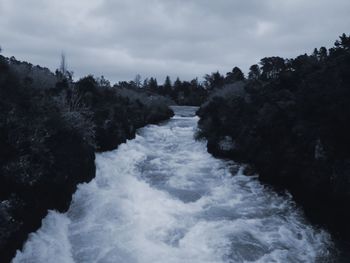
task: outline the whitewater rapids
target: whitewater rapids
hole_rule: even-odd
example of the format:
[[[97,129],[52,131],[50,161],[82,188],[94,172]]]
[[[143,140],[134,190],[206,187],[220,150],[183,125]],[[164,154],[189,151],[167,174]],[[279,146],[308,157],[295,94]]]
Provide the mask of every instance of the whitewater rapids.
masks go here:
[[[17,252],[14,263],[161,263],[168,263],[273,262],[329,262],[329,249],[332,244],[329,235],[325,231],[315,228],[306,221],[298,209],[288,196],[280,196],[264,186],[255,178],[243,175],[240,167],[234,163],[213,158],[206,150],[206,142],[194,140],[198,118],[194,114],[196,107],[174,107],[176,115],[169,121],[161,125],[151,125],[139,130],[136,138],[122,145],[115,151],[98,154],[96,160],[97,171],[96,178],[89,183],[79,185],[68,212],[63,214],[51,211],[43,221],[42,227],[35,233],[31,234],[22,251]]]

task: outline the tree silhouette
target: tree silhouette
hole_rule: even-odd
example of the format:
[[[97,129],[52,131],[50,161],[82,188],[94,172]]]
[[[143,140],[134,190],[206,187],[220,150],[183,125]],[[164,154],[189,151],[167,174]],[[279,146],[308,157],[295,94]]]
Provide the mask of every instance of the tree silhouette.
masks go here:
[[[245,79],[244,75],[240,68],[236,67],[234,67],[231,72],[229,72],[226,74],[225,83],[230,84],[228,83],[233,83],[239,81],[241,81]]]
[[[326,48],[325,47],[321,47],[319,50],[319,60],[321,61],[325,61],[328,55],[328,52]]]
[[[62,51],[61,56],[60,68],[59,69],[63,76],[65,76],[67,71],[66,57],[64,53]]]
[[[259,79],[261,75],[261,71],[259,66],[256,64],[255,64],[251,66],[249,70],[250,70],[248,74],[248,78],[251,80],[257,80]]]
[[[170,89],[171,89],[172,85],[171,81],[169,76],[166,76],[166,78],[163,86],[165,87],[163,88]]]
[[[156,90],[158,89],[158,85],[157,80],[156,78],[151,77],[149,81],[148,88],[151,90]]]
[[[182,84],[181,80],[180,80],[178,76],[174,83],[174,89],[178,89],[181,88]]]
[[[217,72],[215,72],[210,75],[206,74],[204,77],[205,81],[204,84],[206,89],[207,88],[209,90],[213,90],[213,89],[222,87],[224,84],[225,79],[224,78],[219,72],[218,70]]]
[[[285,61],[283,58],[279,57],[268,57],[261,59],[261,63],[260,61],[262,72],[262,78],[265,80],[271,79],[275,79],[278,77],[279,73],[285,69]]]
[[[341,40],[336,40],[335,44],[334,45],[338,48],[342,48],[346,50],[349,50],[350,48],[350,35],[349,37],[344,33],[339,37],[340,39]]]
[[[165,83],[164,81],[163,88],[163,94],[166,95],[170,96],[171,94],[172,88],[172,84],[169,76],[166,76]]]

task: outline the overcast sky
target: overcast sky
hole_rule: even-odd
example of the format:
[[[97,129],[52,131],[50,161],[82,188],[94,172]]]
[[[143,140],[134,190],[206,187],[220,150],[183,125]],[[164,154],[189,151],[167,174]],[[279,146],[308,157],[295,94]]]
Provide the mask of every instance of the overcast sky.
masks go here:
[[[54,71],[58,66],[61,52],[66,52],[69,69],[73,70],[76,78],[89,74],[102,75],[114,82],[121,80],[131,80],[138,72],[143,77],[156,76],[159,82],[163,82],[165,76],[169,75],[173,78],[189,79],[218,70],[224,74],[235,66],[239,66],[244,72],[248,71],[249,66],[256,63],[263,57],[276,55],[286,57],[291,57],[304,53],[311,53],[313,48],[322,46],[331,47],[341,33],[350,33],[350,0],[122,0],[0,0],[0,44],[4,55],[48,67]]]

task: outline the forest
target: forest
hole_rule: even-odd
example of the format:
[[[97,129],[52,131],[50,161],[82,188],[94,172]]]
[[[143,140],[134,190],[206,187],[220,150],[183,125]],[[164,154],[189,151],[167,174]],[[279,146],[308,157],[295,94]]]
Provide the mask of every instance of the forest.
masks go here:
[[[311,220],[318,224],[327,226],[334,233],[348,239],[350,235],[348,224],[350,217],[349,207],[350,201],[350,136],[350,37],[343,33],[330,49],[323,47],[314,50],[312,54],[304,54],[292,59],[286,59],[279,57],[265,57],[258,64],[251,66],[248,76],[229,86],[223,84],[223,76],[211,76],[218,81],[212,87],[213,91],[208,99],[197,112],[200,118],[198,137],[208,139],[208,151],[216,156],[230,159],[246,164],[246,174],[259,174],[259,179],[275,187],[282,193],[287,189],[296,201],[303,206],[305,212]]]
[[[116,148],[127,140],[134,138],[137,129],[146,125],[158,123],[171,117],[173,113],[169,106],[169,100],[154,93],[117,86],[112,87],[108,81],[103,78],[95,78],[90,75],[73,82],[72,73],[66,69],[63,56],[61,68],[54,73],[47,69],[11,58],[0,56],[0,222],[0,257],[4,262],[9,261],[27,238],[28,233],[35,231],[40,226],[42,218],[46,215],[48,210],[66,211],[78,184],[89,181],[95,177],[95,152],[108,151]]]
[[[282,195],[288,190],[298,204],[302,205],[306,214],[310,220],[331,230],[334,234],[349,239],[350,229],[347,225],[350,219],[349,205],[350,201],[350,124],[350,36],[343,34],[330,49],[323,47],[315,49],[312,54],[304,54],[292,59],[277,57],[265,57],[257,64],[251,66],[247,76],[236,66],[224,76],[217,71],[198,79],[181,81],[178,77],[173,83],[168,75],[161,86],[154,77],[143,80],[138,74],[133,81],[121,81],[112,86],[103,76],[96,78],[92,74],[74,81],[73,74],[66,67],[63,55],[60,68],[53,73],[49,69],[0,55],[0,257],[8,261],[23,244],[30,233],[38,229],[48,210],[66,211],[78,184],[91,181],[96,175],[95,154],[116,149],[121,144],[135,137],[136,130],[149,124],[157,124],[167,120],[174,115],[169,105],[184,105],[201,106],[196,114],[200,117],[196,137],[199,141],[205,139],[210,153],[219,158],[229,159],[244,165],[246,175],[259,175],[259,179],[267,185],[272,186]]]

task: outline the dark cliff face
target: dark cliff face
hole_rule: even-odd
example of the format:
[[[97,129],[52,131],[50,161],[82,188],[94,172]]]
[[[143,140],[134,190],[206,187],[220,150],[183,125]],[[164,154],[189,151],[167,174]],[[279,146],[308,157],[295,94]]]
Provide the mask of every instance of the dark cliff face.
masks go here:
[[[350,218],[349,206],[350,202],[350,123],[350,53],[345,40],[343,45],[339,44],[321,57],[317,54],[301,56],[293,60],[287,60],[277,75],[266,74],[257,79],[245,80],[244,93],[231,92],[222,97],[223,90],[212,94],[210,101],[203,105],[198,112],[200,118],[199,125],[201,130],[199,134],[208,140],[208,151],[217,156],[231,159],[247,164],[259,174],[261,180],[283,189],[288,189],[299,203],[304,206],[306,214],[315,222],[326,225],[336,234],[344,236],[350,241],[350,229],[348,225]]]
[[[36,80],[31,79],[30,71],[38,69],[29,64],[7,59],[0,55],[0,254],[1,262],[9,262],[27,238],[29,234],[40,227],[42,218],[46,215],[49,209],[63,212],[67,210],[70,204],[72,196],[78,184],[89,181],[95,177],[95,151],[103,151],[115,149],[118,145],[135,136],[136,129],[150,123],[156,123],[167,119],[173,115],[172,111],[159,97],[154,104],[146,104],[150,99],[144,93],[133,97],[135,91],[128,91],[127,95],[120,91],[109,86],[103,86],[90,76],[75,83],[59,74],[54,75],[47,70],[41,70],[41,75],[36,74]],[[23,64],[26,70],[21,72]],[[44,87],[39,86],[44,83]]]

